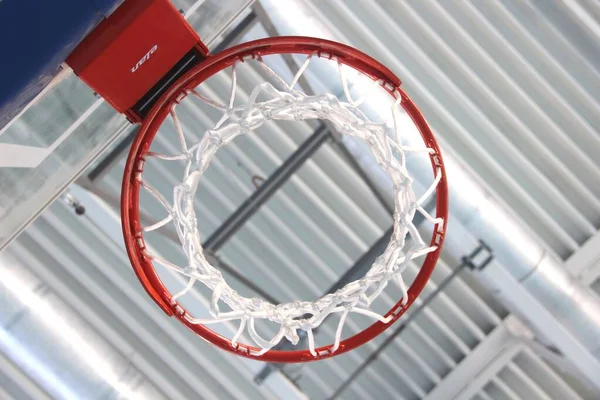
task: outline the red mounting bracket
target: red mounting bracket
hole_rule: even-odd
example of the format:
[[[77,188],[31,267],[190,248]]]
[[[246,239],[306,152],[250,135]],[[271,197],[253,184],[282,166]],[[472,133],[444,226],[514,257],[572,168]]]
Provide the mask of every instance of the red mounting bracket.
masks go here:
[[[173,81],[209,55],[207,47],[203,44],[195,31],[169,0],[126,0],[115,12],[97,26],[78,46],[66,61],[78,77],[86,83],[120,113],[124,113],[130,121],[137,123],[141,122],[163,90]]]

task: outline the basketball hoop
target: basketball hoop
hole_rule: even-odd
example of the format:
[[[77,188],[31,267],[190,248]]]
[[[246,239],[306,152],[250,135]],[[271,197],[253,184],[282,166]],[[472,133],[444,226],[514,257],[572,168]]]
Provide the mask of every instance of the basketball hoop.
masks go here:
[[[371,340],[389,328],[413,303],[428,281],[439,257],[446,230],[448,207],[448,191],[443,160],[437,143],[424,117],[400,86],[401,82],[387,67],[360,51],[345,45],[321,39],[298,37],[268,38],[242,44],[211,56],[206,46],[169,0],[128,0],[89,34],[68,58],[67,63],[79,77],[133,123],[142,123],[126,162],[122,190],[122,221],[125,244],[134,270],[145,290],[167,315],[175,317],[200,336],[220,348],[250,358],[270,362],[302,362],[318,360],[345,353]],[[219,149],[241,135],[252,132],[270,121],[298,121],[322,119],[340,133],[366,142],[381,169],[390,176],[394,201],[393,228],[389,244],[364,276],[316,300],[274,304],[257,297],[244,297],[232,288],[205,255],[194,209],[195,195],[203,174]],[[221,118],[197,142],[189,143],[177,108],[192,100],[221,114]],[[315,94],[302,92],[298,87],[309,67],[316,60],[327,63],[339,78],[341,98],[328,92]],[[150,160],[185,163],[183,176],[166,197],[144,178],[145,163]],[[147,242],[148,234],[169,225],[173,226],[186,258],[183,266],[157,256]],[[407,166],[407,155],[421,153],[432,166],[432,181],[418,199]],[[236,104],[238,68],[255,62],[266,80],[250,90],[244,105]],[[386,123],[374,121],[360,108],[372,90],[354,100],[352,92],[362,83],[377,90],[391,104],[385,106],[371,98],[386,115]],[[202,93],[201,85],[223,71],[232,72],[229,101],[220,101]],[[149,149],[159,130],[168,117],[172,123],[179,149],[177,154],[162,154]],[[212,292],[207,318],[197,317],[183,305],[183,297],[200,287]],[[266,58],[282,55],[303,60],[294,76],[286,80],[265,62]],[[400,300],[382,316],[372,310],[371,305],[392,279],[400,287],[394,295]],[[146,192],[160,204],[166,215],[149,224],[141,223],[141,191]],[[316,347],[313,331],[328,318],[337,316],[339,320],[330,345]],[[363,331],[346,338],[342,335],[347,319],[357,313],[375,321]],[[170,292],[159,276],[157,268],[166,268],[183,279],[183,288]],[[410,261],[424,256],[423,264],[408,288],[402,276]],[[423,240],[412,219],[418,212],[429,223],[432,233],[429,243]],[[406,116],[423,144],[417,146],[403,142],[406,137],[401,121]],[[256,322],[267,321],[277,326],[277,332],[266,340],[257,331]],[[219,334],[208,327],[216,323],[237,324],[231,339]],[[296,346],[305,334],[309,347],[284,350],[276,348],[284,339]],[[432,217],[423,205],[435,193],[436,215]]]
[[[447,223],[448,197],[446,178],[441,153],[431,130],[416,106],[401,88],[399,79],[378,61],[351,47],[322,39],[299,37],[279,37],[248,42],[207,58],[179,78],[165,91],[146,116],[132,145],[125,169],[122,191],[122,221],[126,247],[136,274],[152,299],[169,315],[174,316],[200,336],[222,349],[247,357],[270,362],[301,362],[322,359],[347,352],[369,341],[390,327],[413,303],[427,282],[440,255]],[[194,210],[194,197],[203,173],[218,150],[238,136],[251,132],[271,120],[303,120],[320,119],[329,121],[339,132],[365,141],[382,169],[388,173],[393,184],[395,204],[393,233],[389,244],[365,276],[315,301],[297,301],[276,305],[259,298],[244,298],[226,283],[220,272],[205,258]],[[390,112],[394,127],[392,137],[382,124],[371,121],[359,108],[364,99],[353,100],[344,71],[348,67],[385,90],[393,100]],[[345,97],[343,101],[330,94],[308,95],[297,88],[297,82],[314,59],[328,60],[337,66]],[[177,113],[178,104],[193,99],[221,112],[223,117],[196,143],[188,143]],[[150,158],[185,161],[185,171],[182,181],[173,188],[173,203],[169,201],[143,179],[145,163]],[[146,245],[144,235],[170,223],[174,224],[187,260],[187,266],[178,266],[153,254]],[[433,183],[420,198],[416,197],[406,165],[406,155],[412,152],[426,152],[431,160]],[[256,62],[271,80],[254,87],[245,106],[234,105],[238,65]],[[211,318],[196,318],[177,301],[195,286],[203,285],[213,292],[210,308]],[[229,101],[224,104],[201,93],[197,88],[214,74],[231,69],[232,83]],[[179,142],[180,154],[167,155],[150,152],[150,146],[166,118],[172,119]],[[280,54],[303,55],[304,62],[292,80],[287,82],[263,61],[263,57]],[[167,216],[149,226],[144,226],[140,219],[140,193],[147,190],[164,208]],[[385,288],[391,279],[399,285],[398,302],[384,315],[379,315],[369,309],[370,304]],[[420,133],[424,144],[422,148],[404,146],[397,117],[400,110],[409,115]],[[328,316],[339,315],[338,327],[330,345],[315,348],[313,332]],[[169,293],[155,269],[158,263],[185,277],[188,285],[176,293]],[[372,317],[375,322],[358,334],[342,340],[342,331],[347,318],[356,313]],[[407,288],[401,275],[410,261],[421,256],[426,257],[413,283]],[[239,325],[233,338],[224,337],[209,329],[209,324],[235,320]],[[416,213],[421,213],[432,226],[433,234],[427,245],[412,221]],[[279,325],[275,337],[264,339],[257,333],[254,322],[263,318]],[[273,349],[285,338],[294,344],[298,343],[301,331],[307,332],[308,348],[286,351]],[[432,217],[423,207],[424,202],[435,193],[436,215]],[[240,343],[240,339],[246,332],[254,344]],[[231,311],[221,311],[221,305],[227,305]],[[408,233],[412,246],[405,246]]]

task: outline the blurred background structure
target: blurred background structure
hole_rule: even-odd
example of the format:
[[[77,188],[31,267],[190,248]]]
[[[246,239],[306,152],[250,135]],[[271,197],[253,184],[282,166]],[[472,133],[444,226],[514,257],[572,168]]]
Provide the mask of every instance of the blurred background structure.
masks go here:
[[[214,53],[235,44],[265,36],[302,35],[329,38],[357,47],[392,68],[430,123],[446,156],[451,193],[450,226],[442,259],[419,301],[399,324],[360,349],[332,359],[303,365],[270,365],[242,359],[213,348],[175,321],[168,319],[147,297],[132,271],[122,243],[118,206],[124,160],[135,131],[72,75],[61,80],[40,102],[20,116],[0,138],[0,145],[25,137],[30,143],[45,142],[49,131],[57,138],[70,128],[100,156],[72,162],[74,183],[0,253],[0,398],[29,399],[303,399],[456,399],[501,400],[600,399],[600,113],[600,5],[590,0],[457,2],[382,0],[275,0],[239,1],[222,31],[202,32],[205,16],[218,14],[220,1],[174,0]],[[214,256],[229,278],[249,293],[271,296],[275,302],[312,296],[366,271],[387,237],[391,225],[389,187],[366,155],[319,124],[299,121],[263,136],[250,136],[230,146],[207,177],[210,189],[201,196],[206,210],[200,215],[206,237],[223,229],[222,224],[274,171],[290,162],[300,145],[315,144],[298,169],[259,211],[245,216],[246,224],[226,238]],[[25,179],[22,169],[1,169],[0,174],[4,196]],[[60,146],[63,156],[46,160],[61,172],[78,142]],[[201,133],[215,121],[187,115],[183,122]],[[157,166],[147,172],[168,183],[176,180],[168,169]],[[167,238],[155,244],[162,254],[176,253],[178,246]],[[328,75],[308,77],[307,85],[329,85]],[[7,242],[19,226],[4,227],[0,237]],[[215,84],[212,91],[225,99],[229,86]],[[45,183],[30,179],[26,185],[34,190]],[[33,218],[44,204],[28,206]],[[36,193],[22,193],[23,198],[36,200]],[[260,77],[258,72],[247,77],[249,84]]]

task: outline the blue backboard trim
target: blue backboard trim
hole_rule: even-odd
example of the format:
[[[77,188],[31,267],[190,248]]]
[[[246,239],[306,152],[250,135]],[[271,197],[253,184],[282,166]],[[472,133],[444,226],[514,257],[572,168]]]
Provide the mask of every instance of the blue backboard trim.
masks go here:
[[[60,65],[88,33],[121,4],[124,0],[0,0],[0,129],[15,116],[47,86],[60,70]]]

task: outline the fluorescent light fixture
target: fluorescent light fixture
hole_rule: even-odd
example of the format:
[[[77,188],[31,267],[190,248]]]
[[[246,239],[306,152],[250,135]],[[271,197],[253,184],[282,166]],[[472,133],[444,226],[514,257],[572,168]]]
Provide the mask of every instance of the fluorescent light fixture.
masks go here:
[[[43,386],[51,388],[50,395],[57,395],[61,398],[71,400],[78,400],[79,396],[72,392],[69,387],[62,382],[59,378],[32,354],[10,335],[10,332],[0,328],[0,347],[3,353],[13,360],[17,365],[31,376],[44,382]]]
[[[56,339],[61,338],[83,362],[89,366],[90,370],[94,372],[116,390],[122,398],[133,399],[141,399],[128,384],[123,383],[120,376],[104,358],[102,354],[92,347],[87,341],[76,329],[69,325],[68,321],[54,308],[38,295],[7,268],[2,268],[2,283],[7,290],[11,292],[26,305],[33,314],[47,325],[48,330],[55,334]],[[62,384],[58,384],[57,388],[62,392],[68,393]],[[53,385],[57,385],[56,377],[47,381]],[[53,378],[46,373],[44,377]],[[0,339],[6,339],[3,335]]]

